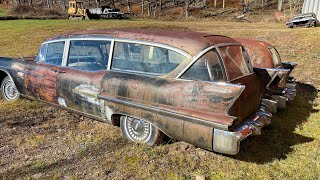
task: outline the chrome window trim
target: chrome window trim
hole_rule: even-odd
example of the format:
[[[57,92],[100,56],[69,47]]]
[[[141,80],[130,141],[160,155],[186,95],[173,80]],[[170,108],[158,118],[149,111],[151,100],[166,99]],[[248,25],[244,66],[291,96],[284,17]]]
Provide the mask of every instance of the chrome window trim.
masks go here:
[[[184,56],[186,58],[184,61],[188,59],[192,58],[192,56],[186,52],[180,49],[176,48],[172,46],[162,44],[158,43],[149,42],[136,40],[132,40],[115,38],[113,44],[112,48],[112,52],[111,61],[108,62],[111,64],[108,64],[109,68],[108,70],[120,72],[125,72],[131,74],[140,74],[138,75],[144,74],[148,76],[156,76],[161,77],[159,76],[164,76],[172,72],[173,70],[172,71],[165,74],[150,73],[142,71],[127,70],[121,69],[112,69],[112,64],[114,52],[114,49],[117,42],[123,43],[127,43],[143,45],[157,47],[173,51],[179,54]],[[179,65],[175,68],[176,69]]]
[[[90,37],[69,37],[57,39],[49,40],[43,43],[44,44],[54,42],[64,41],[68,43],[66,44],[65,45],[65,50],[64,54],[65,58],[63,58],[63,62],[61,66],[65,68],[67,68],[74,69],[67,66],[67,62],[70,49],[70,41],[77,40],[94,40],[99,41],[97,40],[104,41],[111,41],[110,49],[109,54],[108,65],[107,69],[103,70],[99,70],[101,71],[112,70],[111,67],[113,59],[115,43],[118,42],[123,42],[139,44],[144,45],[157,47],[167,49],[173,51],[182,55],[187,59],[191,59],[192,57],[190,54],[178,48],[168,45],[154,42],[150,42],[141,40],[133,40],[121,38],[115,38],[108,36],[100,35],[102,36]],[[144,72],[138,73],[134,71],[130,71],[126,70],[126,72],[137,74],[147,74]],[[163,76],[168,74],[162,74],[160,75],[156,75],[159,76]],[[96,71],[87,71],[90,72],[98,72]],[[152,76],[149,72],[147,75]],[[81,71],[85,71],[87,70],[83,70]],[[119,71],[121,70],[116,70]]]
[[[213,46],[211,46],[203,50],[198,53],[193,57],[191,62],[178,74],[176,78],[181,78],[182,75],[198,60],[205,54],[214,49],[216,49],[219,57],[222,62],[222,67],[224,72],[223,72],[227,82],[230,78],[226,72],[226,68],[225,63],[221,56],[221,52],[219,48],[221,47],[230,46],[240,46],[244,52],[245,51],[246,51],[242,45],[243,44],[237,43],[221,43]],[[247,60],[245,60],[247,65],[250,72],[248,75],[252,73],[253,73],[252,65],[249,59],[248,63]]]
[[[112,69],[111,68],[111,66],[113,58],[115,44],[115,40],[113,39],[112,39],[110,47],[109,55],[107,69],[108,70]]]
[[[57,66],[61,67],[63,63],[63,61],[65,57],[65,52],[66,44],[67,40],[65,39],[59,39],[50,41],[43,42],[40,46],[40,48],[38,52],[38,54],[42,46],[47,45],[51,43],[64,42],[64,48],[62,54],[63,52],[62,63],[60,65],[50,64],[49,63],[36,61],[37,58],[35,58],[34,62],[41,64],[45,64],[50,65]],[[47,57],[47,54],[48,48],[47,48],[45,53]]]
[[[190,67],[204,55],[210,51],[214,49],[218,50],[217,51],[217,54],[219,59],[219,63],[222,63],[221,66],[223,73],[223,75],[226,81],[227,81],[228,76],[227,78],[226,68],[223,60],[220,54],[220,51],[218,47],[222,47],[221,46],[217,46],[216,45],[208,47],[207,48],[201,51],[194,56],[189,64],[180,72],[176,78],[177,79],[182,79],[181,77]],[[225,44],[229,45],[226,43],[225,43]]]
[[[213,49],[217,48],[215,47],[217,46],[211,46],[199,52],[194,56],[189,64],[176,76],[176,79],[180,79],[183,74],[199,59],[205,54]],[[218,52],[219,58],[220,56]]]
[[[115,38],[114,41],[117,42],[121,42],[132,43],[144,45],[157,47],[166,49],[171,50],[180,54],[184,56],[189,59],[193,58],[192,57],[191,55],[183,50],[180,49],[169,45],[153,42],[144,41],[140,40],[134,40],[118,38]]]
[[[99,72],[108,70],[108,65],[109,67],[111,57],[110,55],[113,44],[114,40],[109,38],[99,38],[93,37],[95,38],[68,38],[66,39],[65,50],[64,48],[66,55],[64,60],[63,58],[63,62],[61,66],[61,67],[69,69],[78,70],[88,72]],[[110,47],[108,60],[108,64],[107,69],[100,70],[94,71],[85,70],[74,68],[67,66],[68,59],[70,51],[70,42],[73,41],[78,41],[76,40],[82,41],[80,40],[87,41],[109,41],[111,42]]]
[[[68,66],[67,65],[68,56],[69,54],[70,40],[67,39],[65,45],[64,49],[64,53],[62,63],[62,65],[60,66],[64,67]]]
[[[69,40],[107,40],[111,41],[120,42],[134,43],[144,45],[153,46],[163,48],[174,51],[180,54],[181,54],[187,58],[191,59],[192,57],[190,54],[183,50],[172,46],[155,42],[152,42],[140,40],[134,40],[122,38],[104,37],[71,37],[69,38],[65,38],[50,40],[46,41],[45,43],[58,41]]]

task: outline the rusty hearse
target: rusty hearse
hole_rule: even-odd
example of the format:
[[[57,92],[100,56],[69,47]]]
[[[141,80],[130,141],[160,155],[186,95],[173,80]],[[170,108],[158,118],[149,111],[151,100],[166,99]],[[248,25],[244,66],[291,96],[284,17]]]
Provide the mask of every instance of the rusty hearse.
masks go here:
[[[280,54],[278,52],[276,48],[269,43],[263,41],[250,39],[236,38],[236,40],[240,42],[244,47],[248,53],[250,59],[253,67],[258,68],[263,68],[267,70],[272,80],[266,87],[267,89],[265,94],[266,99],[270,99],[268,101],[271,112],[276,112],[277,107],[282,109],[286,107],[286,101],[293,100],[296,95],[296,87],[295,78],[290,75],[293,70],[298,64],[294,62],[281,62]]]
[[[50,103],[88,116],[101,121],[120,127],[125,137],[131,141],[153,145],[159,143],[164,136],[190,143],[198,147],[221,153],[234,155],[238,153],[240,148],[240,142],[251,135],[261,135],[261,128],[270,123],[272,114],[268,111],[269,105],[263,103],[267,84],[271,82],[270,74],[256,73],[250,61],[249,56],[240,42],[228,37],[203,33],[153,29],[108,29],[106,30],[91,30],[61,35],[46,40],[41,46],[37,57],[33,59],[0,58],[1,91],[3,99],[12,102],[21,96]]]

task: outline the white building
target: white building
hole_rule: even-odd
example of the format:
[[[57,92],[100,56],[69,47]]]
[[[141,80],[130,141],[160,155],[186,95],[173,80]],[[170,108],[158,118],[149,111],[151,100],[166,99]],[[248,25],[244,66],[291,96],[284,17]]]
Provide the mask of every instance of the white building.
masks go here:
[[[320,18],[320,0],[305,0],[303,4],[302,13],[310,13],[312,12],[316,14],[318,21]]]

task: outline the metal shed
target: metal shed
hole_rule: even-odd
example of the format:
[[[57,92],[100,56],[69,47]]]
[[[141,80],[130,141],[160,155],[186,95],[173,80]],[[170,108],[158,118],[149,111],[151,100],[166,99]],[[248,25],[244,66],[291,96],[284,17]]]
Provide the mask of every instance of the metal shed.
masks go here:
[[[302,11],[302,13],[310,13],[312,12],[316,14],[318,20],[319,18],[320,20],[320,0],[305,0],[303,4]]]

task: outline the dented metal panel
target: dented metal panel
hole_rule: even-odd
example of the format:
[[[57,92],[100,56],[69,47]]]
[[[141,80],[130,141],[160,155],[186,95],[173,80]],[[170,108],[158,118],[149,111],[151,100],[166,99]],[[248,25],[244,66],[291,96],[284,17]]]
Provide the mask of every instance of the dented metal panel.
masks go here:
[[[236,95],[241,91],[242,86],[234,86],[226,84],[196,81],[189,81],[173,79],[167,79],[159,77],[154,77],[132,74],[123,73],[114,71],[108,71],[103,80],[101,96],[114,99],[119,99],[123,101],[168,111],[221,124],[231,125],[233,121],[231,118],[225,116],[226,109],[233,100]]]

